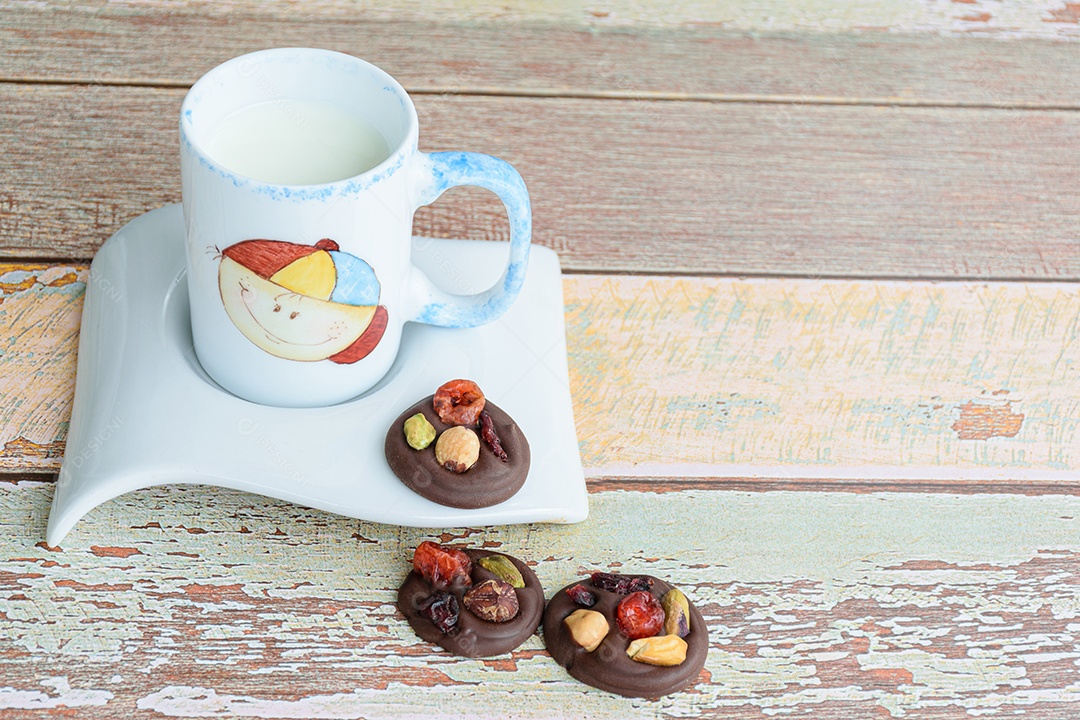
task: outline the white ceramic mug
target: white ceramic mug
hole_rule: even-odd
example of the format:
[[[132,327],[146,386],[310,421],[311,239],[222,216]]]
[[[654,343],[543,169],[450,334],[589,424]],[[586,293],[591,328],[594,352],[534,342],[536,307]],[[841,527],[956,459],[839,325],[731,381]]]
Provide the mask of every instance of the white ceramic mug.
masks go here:
[[[261,51],[233,59],[211,70],[194,85],[183,102],[180,123],[182,191],[187,237],[187,271],[193,337],[198,360],[211,377],[230,392],[256,403],[290,407],[326,406],[355,397],[375,385],[387,372],[397,355],[403,324],[412,321],[450,327],[470,327],[496,320],[511,304],[522,287],[530,248],[531,212],[526,187],[514,167],[494,157],[470,152],[419,153],[418,122],[414,105],[403,88],[385,72],[355,57],[325,50],[290,48]],[[377,165],[351,177],[318,184],[280,184],[246,176],[225,166],[209,151],[216,130],[226,118],[253,105],[271,103],[283,116],[301,123],[307,102],[332,106],[374,127],[386,142],[389,156]],[[511,230],[509,260],[500,281],[487,291],[471,295],[452,295],[437,288],[410,261],[413,211],[455,185],[477,185],[495,192],[506,206]]]

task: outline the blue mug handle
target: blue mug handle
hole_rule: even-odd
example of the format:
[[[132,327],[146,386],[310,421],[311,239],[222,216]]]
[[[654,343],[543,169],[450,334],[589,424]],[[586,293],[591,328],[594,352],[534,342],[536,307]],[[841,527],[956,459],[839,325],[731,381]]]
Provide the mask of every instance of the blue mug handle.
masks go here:
[[[505,206],[510,226],[510,251],[508,263],[499,281],[486,291],[471,295],[456,295],[439,289],[421,272],[415,272],[418,281],[415,293],[416,309],[409,319],[420,323],[457,328],[475,327],[495,320],[511,306],[522,288],[528,263],[532,229],[531,206],[524,180],[512,165],[496,157],[474,152],[440,152],[420,155],[421,186],[418,205],[430,204],[451,187],[469,185],[485,188],[497,194]]]

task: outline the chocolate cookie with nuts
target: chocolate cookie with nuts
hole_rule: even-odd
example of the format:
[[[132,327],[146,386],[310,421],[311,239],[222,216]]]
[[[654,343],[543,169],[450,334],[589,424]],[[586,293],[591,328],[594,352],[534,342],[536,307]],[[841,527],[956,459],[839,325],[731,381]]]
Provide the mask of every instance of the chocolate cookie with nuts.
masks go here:
[[[521,561],[508,555],[484,550],[446,546],[427,541],[420,544],[414,553],[413,568],[398,592],[398,607],[418,636],[455,654],[467,657],[490,657],[513,651],[537,630],[544,608],[544,591],[534,572]]]
[[[653,576],[596,572],[591,577],[567,586],[553,596],[544,614],[544,636],[549,653],[577,679],[591,686],[628,697],[655,698],[676,692],[693,683],[704,666],[709,644],[707,627],[702,616],[682,591]]]
[[[529,445],[522,431],[509,415],[488,400],[474,382],[460,379],[447,382],[432,395],[418,402],[403,412],[388,429],[384,446],[385,455],[390,468],[405,485],[421,496],[444,506],[467,509],[487,507],[503,502],[513,496],[523,485],[527,477],[531,459]]]

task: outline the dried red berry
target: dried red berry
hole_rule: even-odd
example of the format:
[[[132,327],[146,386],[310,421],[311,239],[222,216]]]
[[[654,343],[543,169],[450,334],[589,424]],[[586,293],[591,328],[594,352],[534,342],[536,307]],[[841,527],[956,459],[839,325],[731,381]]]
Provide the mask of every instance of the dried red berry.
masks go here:
[[[489,413],[485,410],[480,413],[481,436],[491,449],[494,454],[503,462],[508,462],[508,457],[501,445],[501,441],[495,429],[493,421]]]
[[[452,425],[476,425],[486,402],[482,391],[472,380],[456,379],[448,382],[439,387],[434,395],[433,404],[435,410],[442,422]]]
[[[585,607],[591,607],[595,604],[597,599],[594,594],[580,584],[577,584],[567,589],[566,592],[577,605]]]
[[[413,567],[418,572],[436,588],[443,589],[460,580],[466,586],[471,585],[471,575],[472,565],[468,555],[460,549],[451,547],[445,547],[430,541],[424,541],[416,549],[413,560]]]
[[[601,572],[596,572],[591,575],[591,582],[598,588],[619,594],[625,595],[634,592],[648,590],[653,584],[651,579],[635,576],[626,576]]]
[[[620,601],[616,612],[618,625],[623,634],[632,639],[651,637],[659,633],[664,625],[665,613],[660,601],[647,591],[637,591],[628,595]]]
[[[444,634],[448,633],[457,623],[459,616],[459,605],[455,596],[446,592],[436,592],[424,600],[419,607],[419,614],[431,622]]]

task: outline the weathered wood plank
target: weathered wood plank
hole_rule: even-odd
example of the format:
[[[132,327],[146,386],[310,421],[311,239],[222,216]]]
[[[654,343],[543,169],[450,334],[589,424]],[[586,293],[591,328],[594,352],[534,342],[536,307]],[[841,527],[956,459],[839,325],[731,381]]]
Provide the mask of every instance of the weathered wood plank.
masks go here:
[[[244,52],[274,46],[318,46],[350,52],[382,65],[412,90],[423,92],[696,96],[718,99],[755,98],[801,103],[839,101],[997,105],[1080,106],[1080,89],[1070,80],[1080,69],[1080,59],[1064,38],[1077,35],[1076,21],[1049,21],[1062,3],[1029,4],[1015,9],[999,4],[871,3],[847,8],[754,2],[684,5],[653,2],[602,9],[550,2],[512,6],[446,2],[440,9],[394,2],[394,9],[357,2],[307,3],[301,15],[291,2],[162,3],[152,2],[107,3],[95,2],[34,4],[2,2],[0,79],[188,85],[215,64]]]
[[[134,493],[94,510],[59,549],[41,545],[51,488],[45,483],[0,484],[0,704],[16,717],[77,715],[88,718],[134,716],[137,709],[170,716],[237,714],[260,717],[522,716],[527,717],[763,717],[781,713],[811,713],[816,717],[1005,715],[1023,709],[1043,717],[1069,717],[1080,699],[1076,674],[1080,499],[1068,497],[865,495],[816,493],[594,492],[590,522],[573,526],[522,526],[430,532],[362,523],[221,489],[173,487]],[[713,646],[696,691],[653,702],[625,700],[583,687],[550,660],[536,635],[510,656],[484,661],[456,659],[415,639],[392,605],[412,549],[421,538],[483,544],[531,559],[549,594],[581,573],[609,567],[670,577],[695,600],[708,622]]]
[[[359,0],[311,0],[305,3],[306,15],[342,21],[360,15],[372,20],[398,19],[420,24],[433,20],[511,24],[540,20],[594,30],[612,28],[722,26],[748,33],[772,30],[802,33],[889,29],[893,31],[933,34],[1001,34],[1012,38],[1025,37],[1073,38],[1080,34],[1080,12],[1064,0],[1034,0],[1013,6],[986,0],[949,4],[928,0],[909,0],[902,4],[883,2],[836,3],[823,0],[737,0],[720,4],[709,0],[639,0],[633,3],[603,2],[584,5],[576,0],[545,0],[541,3],[522,0],[390,0],[376,5]],[[166,10],[182,15],[212,15],[241,19],[257,14],[285,22],[295,17],[295,5],[286,0],[125,0],[110,2],[99,0],[52,0],[32,3],[4,0],[0,4],[2,9],[46,8],[54,12],[71,9],[149,14]],[[973,15],[989,15],[979,21]]]
[[[75,363],[83,294],[87,273],[84,267],[17,264],[2,264],[0,268],[0,327],[6,328],[0,335],[0,425],[0,469],[51,469],[57,466],[63,453],[74,390]]]
[[[716,490],[746,492],[774,492],[778,491],[852,493],[891,492],[964,495],[992,494],[1043,495],[1078,495],[1075,480],[998,480],[986,479],[970,480],[964,479],[932,480],[903,477],[866,477],[826,478],[819,475],[807,477],[774,477],[748,476],[744,477],[668,476],[659,477],[638,475],[610,476],[600,475],[593,472],[588,479],[588,492],[603,492],[617,490],[660,493],[690,490]],[[11,483],[23,479],[42,479],[42,474],[27,474],[11,476]],[[3,474],[0,479],[7,480],[10,476]]]
[[[590,478],[670,477],[727,478],[739,483],[790,481],[793,485],[891,483],[896,487],[989,488],[1059,493],[1080,483],[1080,300],[1073,285],[1045,283],[901,283],[882,281],[752,280],[615,276],[566,276],[564,283],[571,388],[583,460]],[[86,273],[82,266],[0,266],[0,316],[11,329],[4,335],[0,391],[0,468],[53,472],[58,468],[70,412],[79,314]]]
[[[537,241],[558,250],[567,270],[950,278],[1079,278],[1075,208],[1080,206],[1080,115],[1069,112],[976,110],[419,96],[423,148],[487,150],[519,166],[533,194]],[[0,252],[10,257],[87,258],[121,223],[150,208],[179,198],[175,120],[183,91],[136,88],[89,88],[0,84],[0,132],[9,148],[0,158]],[[497,238],[505,235],[504,211],[490,195],[460,189],[416,216],[417,233],[450,237]]]
[[[565,283],[571,375],[583,459],[591,474],[866,478],[909,480],[1080,480],[1080,406],[1071,387],[1080,387],[1080,302],[1074,285],[1021,283],[935,283],[847,281],[635,278],[575,277]]]

